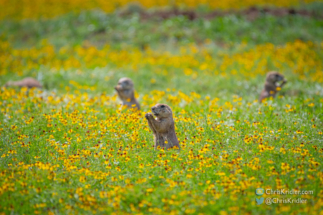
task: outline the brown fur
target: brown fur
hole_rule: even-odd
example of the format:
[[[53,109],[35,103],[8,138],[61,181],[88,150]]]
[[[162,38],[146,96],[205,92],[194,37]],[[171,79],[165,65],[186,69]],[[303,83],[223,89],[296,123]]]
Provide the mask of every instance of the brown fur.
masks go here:
[[[13,86],[22,87],[35,88],[33,87],[38,88],[42,88],[42,85],[35,79],[30,77],[26,77],[28,78],[25,78],[19,81],[10,81],[8,82],[3,86],[8,87]]]
[[[282,74],[281,74],[277,72],[273,71],[268,73],[267,74],[267,75],[265,83],[264,88],[261,93],[259,98],[259,102],[262,102],[263,99],[270,97],[275,97],[277,93],[277,87],[278,87],[282,88],[287,82],[287,81]],[[280,81],[282,81],[281,85],[277,83]]]
[[[168,149],[176,146],[179,150],[180,148],[179,142],[176,135],[175,130],[174,122],[171,108],[167,105],[163,104],[157,104],[151,108],[152,112],[153,113],[147,113],[145,116],[148,121],[148,124],[151,130],[153,131],[155,143],[155,150],[159,145],[161,148],[165,148]],[[169,142],[166,145],[165,141]],[[156,119],[152,116],[155,115]]]
[[[117,87],[116,85],[115,89],[117,92],[119,97],[122,101],[122,105],[123,105],[129,108],[134,108],[140,110],[140,106],[134,95],[134,85],[132,80],[128,78],[121,78],[118,82]]]

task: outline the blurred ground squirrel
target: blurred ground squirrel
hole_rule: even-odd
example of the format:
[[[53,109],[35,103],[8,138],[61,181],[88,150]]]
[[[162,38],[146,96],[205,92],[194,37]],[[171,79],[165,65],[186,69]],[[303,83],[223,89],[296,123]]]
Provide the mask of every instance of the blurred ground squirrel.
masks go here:
[[[3,86],[8,87],[15,86],[20,87],[35,88],[33,87],[38,88],[42,88],[42,85],[35,79],[30,77],[26,77],[28,78],[25,78],[19,81],[10,81],[8,82]]]
[[[161,148],[165,148],[168,149],[174,147],[180,149],[179,141],[178,140],[175,131],[173,116],[171,108],[167,105],[163,104],[157,104],[151,108],[152,112],[153,113],[147,113],[145,116],[148,121],[149,126],[152,131],[153,131],[155,143],[155,148],[156,150],[159,145]],[[155,115],[157,119],[155,119],[153,115]]]
[[[132,80],[128,78],[121,78],[118,82],[117,87],[116,85],[115,89],[117,92],[119,97],[122,101],[122,105],[125,106],[127,106],[129,108],[135,108],[139,110],[140,110],[140,106],[134,95],[134,85]]]
[[[282,74],[281,74],[277,72],[274,71],[267,73],[266,81],[264,87],[264,88],[261,93],[259,98],[259,102],[262,102],[263,99],[270,97],[275,97],[277,93],[287,82],[287,81]],[[281,81],[282,81],[281,84],[279,84],[277,83]]]

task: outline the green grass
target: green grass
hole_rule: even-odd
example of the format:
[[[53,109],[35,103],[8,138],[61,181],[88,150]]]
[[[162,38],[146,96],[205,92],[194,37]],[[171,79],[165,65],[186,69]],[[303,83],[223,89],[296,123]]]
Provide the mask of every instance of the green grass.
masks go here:
[[[142,47],[147,45],[155,47],[164,46],[169,47],[179,44],[185,44],[193,42],[201,43],[206,39],[210,39],[220,44],[227,43],[232,44],[239,43],[243,41],[253,44],[269,43],[281,44],[298,39],[306,41],[320,41],[323,36],[323,20],[319,19],[304,17],[298,15],[292,16],[277,17],[269,15],[263,15],[258,19],[249,22],[245,16],[233,15],[215,18],[210,20],[198,19],[191,21],[184,17],[177,17],[161,21],[156,20],[146,21],[141,21],[138,15],[135,14],[126,18],[121,18],[114,14],[106,14],[99,11],[90,11],[79,14],[69,14],[51,19],[38,21],[24,20],[19,22],[5,20],[0,23],[0,34],[10,41],[16,46],[22,46],[35,45],[42,39],[48,39],[50,43],[60,47],[67,44],[72,45],[81,44],[85,39],[100,47],[106,42],[115,47],[120,47],[127,45]]]

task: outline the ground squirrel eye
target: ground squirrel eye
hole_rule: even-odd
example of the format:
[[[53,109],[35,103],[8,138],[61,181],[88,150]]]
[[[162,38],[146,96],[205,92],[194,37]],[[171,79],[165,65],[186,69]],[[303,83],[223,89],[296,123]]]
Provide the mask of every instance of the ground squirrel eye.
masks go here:
[[[161,108],[164,108],[165,106],[166,105],[161,105]]]

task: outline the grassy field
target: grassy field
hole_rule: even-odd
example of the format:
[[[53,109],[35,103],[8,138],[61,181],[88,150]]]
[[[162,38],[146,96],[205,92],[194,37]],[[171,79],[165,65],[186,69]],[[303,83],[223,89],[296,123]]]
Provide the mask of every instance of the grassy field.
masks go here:
[[[36,78],[45,86],[41,89],[0,88],[0,214],[227,214],[323,214],[323,33],[323,18],[316,15],[323,7],[322,1],[294,7],[312,12],[313,16],[292,15],[276,16],[263,13],[252,21],[247,16],[235,14],[208,19],[200,18],[191,20],[183,16],[161,19],[142,20],[138,13],[120,17],[120,11],[107,13],[116,10],[107,4],[100,10],[92,10],[95,5],[74,1],[65,7],[62,0],[46,15],[47,3],[39,0],[36,8],[30,7],[20,14],[9,8],[0,17],[0,86],[11,80],[18,80],[28,76]],[[144,116],[155,103],[165,103],[173,108],[176,130],[182,150],[154,150],[153,135]],[[143,111],[133,112],[121,109],[114,87],[120,77],[129,77],[134,81],[138,100]],[[289,80],[276,99],[269,99],[259,105],[258,98],[264,84],[266,73],[272,70],[279,71]],[[283,195],[266,193],[258,197],[255,192],[258,187],[266,190],[307,191],[299,195],[290,193]],[[295,6],[299,1],[272,1],[275,6]],[[227,5],[214,5],[210,8],[229,9]],[[199,13],[207,13],[206,8],[198,7]],[[147,1],[143,1],[143,6],[154,7]],[[256,199],[264,198],[264,202],[258,205]],[[0,0],[2,5],[7,5],[9,1]],[[278,199],[285,199],[285,203],[277,203]],[[248,1],[245,7],[257,1]],[[69,9],[74,5],[79,5],[75,10]],[[300,202],[289,203],[288,199]]]

